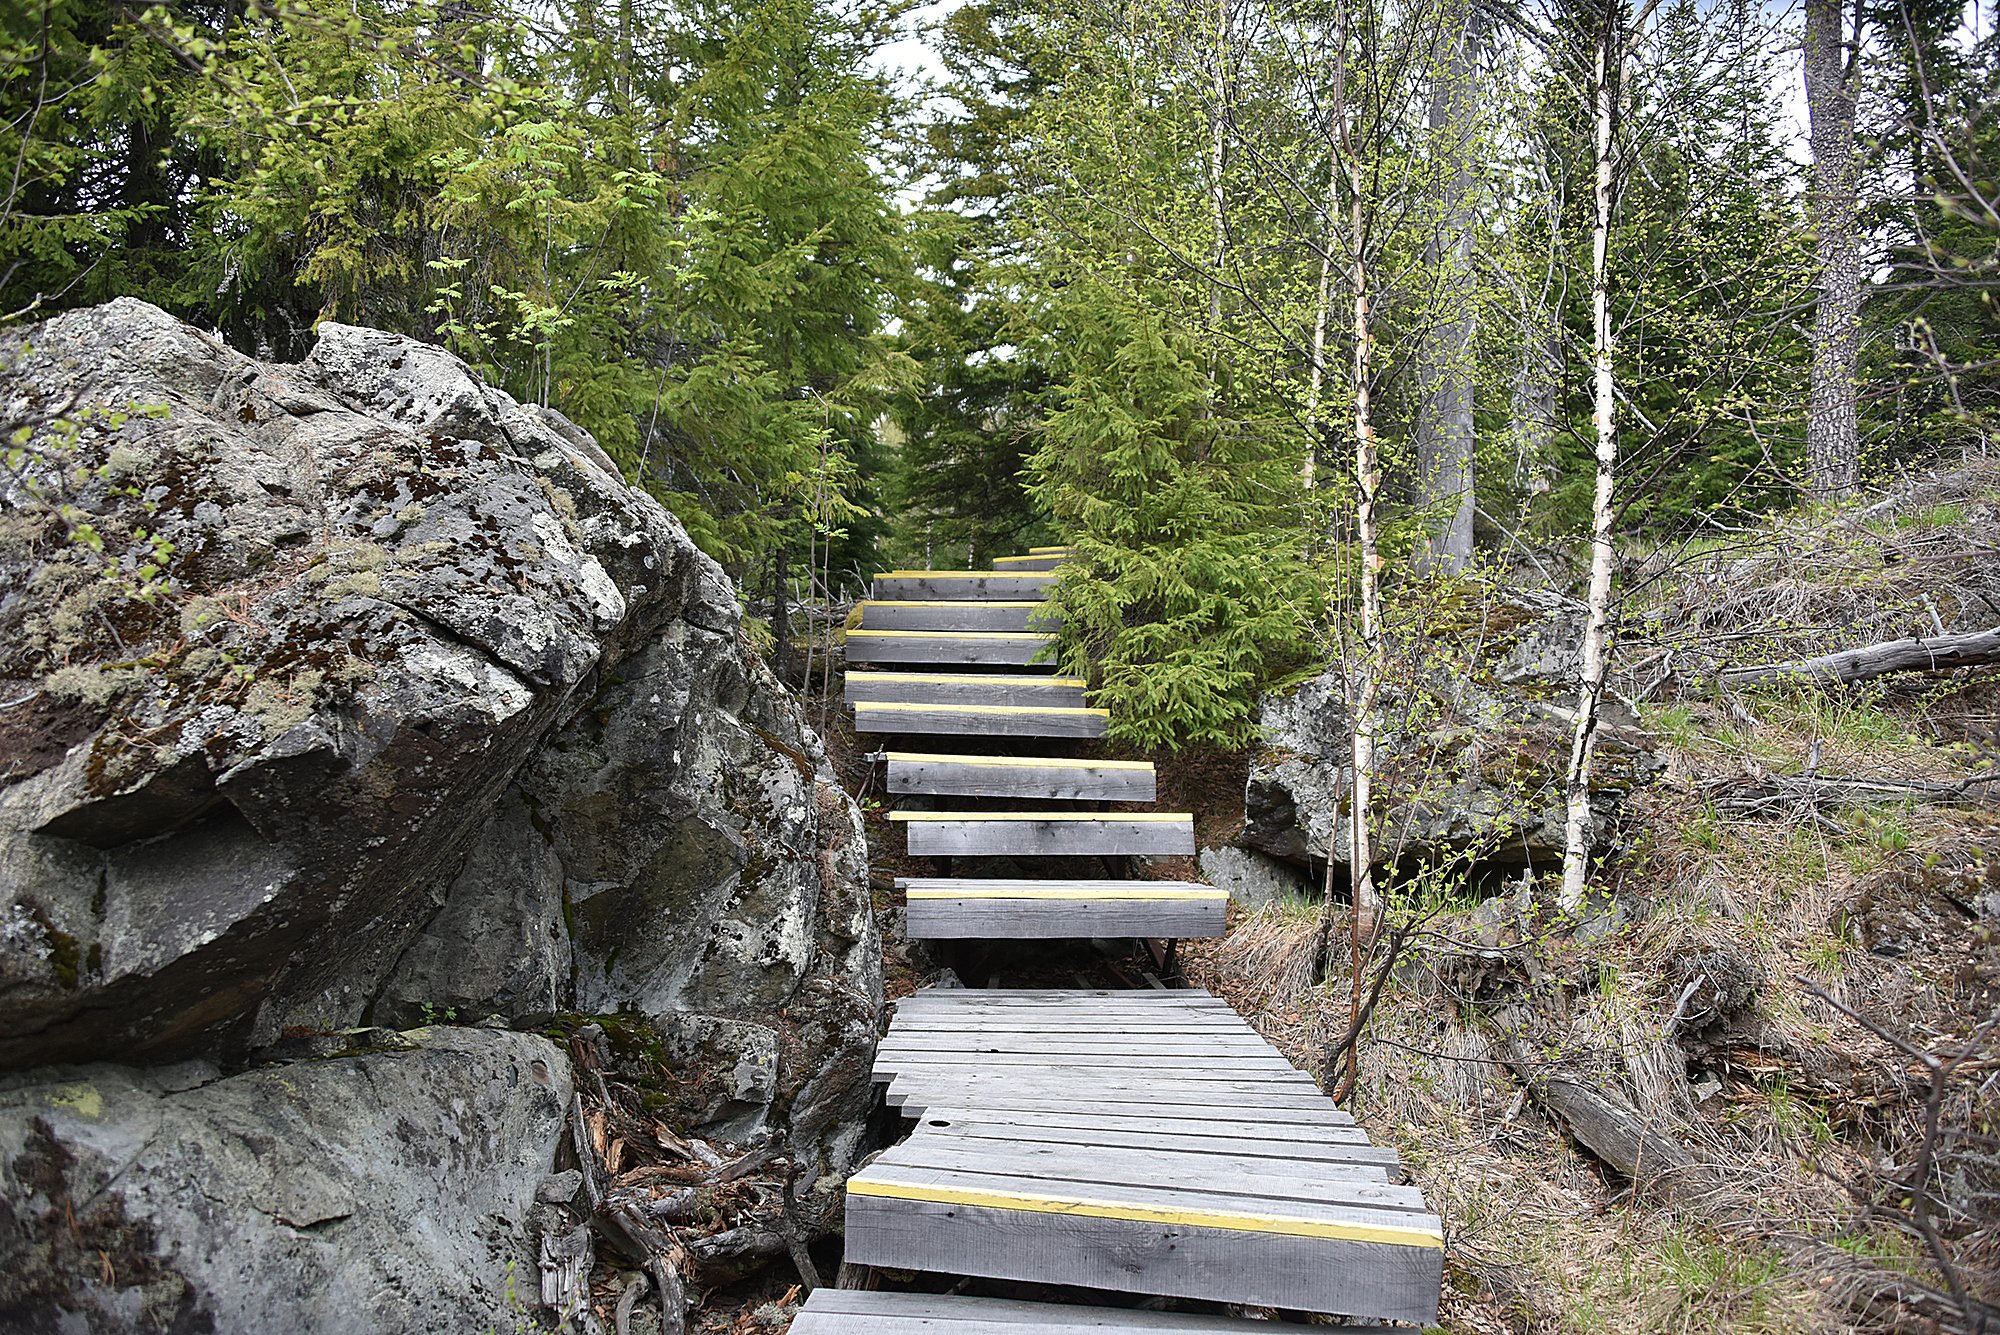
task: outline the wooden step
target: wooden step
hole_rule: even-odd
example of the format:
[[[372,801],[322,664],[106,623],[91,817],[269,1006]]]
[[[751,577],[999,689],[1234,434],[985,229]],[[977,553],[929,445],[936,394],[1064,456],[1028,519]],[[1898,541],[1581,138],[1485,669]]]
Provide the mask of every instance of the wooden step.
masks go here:
[[[906,824],[909,854],[919,856],[1050,856],[1192,854],[1195,850],[1191,814],[1185,813],[928,812],[893,811],[890,820]]]
[[[1001,757],[891,752],[885,754],[889,793],[1064,800],[1154,801],[1156,794],[1156,772],[1151,762],[1080,760],[1032,757]]]
[[[906,895],[905,933],[913,940],[979,939],[1194,938],[1222,936],[1226,926],[1228,891],[1195,883],[1171,881],[1085,881],[929,878],[897,878]]]
[[[845,654],[848,662],[962,664],[980,666],[1028,665],[1052,645],[1055,638],[1052,634],[1017,632],[966,632],[948,633],[908,630],[854,630],[846,633]]]
[[[1101,738],[1107,733],[1109,711],[1084,707],[1046,708],[1031,706],[1004,706],[932,704],[909,705],[886,702],[858,702],[854,704],[857,732],[897,734],[939,734],[984,736]]]
[[[1148,1172],[1142,1160],[1049,1164],[999,1149],[920,1132],[856,1173],[847,1185],[846,1260],[859,1264],[1163,1294],[1422,1323],[1435,1321],[1442,1267],[1442,1229],[1413,1189],[1382,1183],[1315,1178],[1289,1188],[1278,1175],[1244,1173],[1230,1156],[1213,1155],[1210,1170],[1192,1179]]]
[[[813,1291],[789,1327],[793,1335],[1103,1335],[1107,1332],[1150,1332],[1154,1335],[1273,1335],[1286,1330],[1301,1332],[1318,1329],[1261,1320],[1107,1307],[1089,1307],[965,1296],[822,1288]],[[1348,1327],[1343,1335],[1394,1335],[1389,1330]]]
[[[974,600],[982,601],[1036,599],[1045,598],[1057,577],[1051,572],[941,571],[895,570],[873,576],[871,595],[872,599],[889,601]]]
[[[1067,553],[1048,553],[997,558],[994,563],[994,570],[1003,572],[1024,571],[1053,571],[1070,559]]]
[[[1060,621],[1046,602],[1026,600],[997,601],[933,600],[868,600],[860,604],[862,615],[860,628],[870,630],[982,631],[1053,633]]]
[[[909,673],[875,671],[850,671],[845,674],[845,697],[847,702],[1008,706],[1012,707],[1085,708],[1085,682],[1081,678],[1043,675],[1035,672],[1004,674]]]

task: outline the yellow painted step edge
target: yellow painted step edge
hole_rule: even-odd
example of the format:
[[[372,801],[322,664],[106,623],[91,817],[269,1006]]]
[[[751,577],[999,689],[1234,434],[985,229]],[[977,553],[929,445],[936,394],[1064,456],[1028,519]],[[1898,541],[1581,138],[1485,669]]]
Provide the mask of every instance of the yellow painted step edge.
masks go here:
[[[1042,676],[1030,673],[1002,674],[920,674],[881,671],[851,670],[846,675],[849,679],[872,683],[896,683],[911,682],[934,683],[1021,685],[1084,688],[1087,684],[1086,679],[1055,676]]]
[[[1041,643],[1050,643],[1056,639],[1056,635],[1031,632],[989,631],[862,630],[846,631],[848,638],[865,637],[884,637],[990,641],[995,640],[1029,640]]]
[[[1094,760],[1036,757],[977,757],[944,753],[921,753],[885,752],[885,758],[891,761],[916,762],[936,762],[974,766],[1049,767],[1063,769],[1154,770],[1154,762]],[[922,709],[927,706],[909,706]]]
[[[995,558],[994,565],[998,567],[1011,563],[1027,561],[1044,561],[1052,559],[1061,559],[1066,553],[1033,553],[1029,554]]]
[[[949,812],[896,810],[887,814],[891,821],[1036,821],[1157,822],[1191,822],[1191,813],[1146,812],[1142,813],[1099,812]]]
[[[1011,890],[1000,888],[991,890],[954,889],[950,890],[910,889],[905,892],[907,899],[942,900],[953,899],[1008,900],[1093,900],[1101,902],[1135,902],[1209,900],[1228,900],[1229,891],[1217,889],[1125,893],[1083,889]]]
[[[1443,1249],[1442,1231],[1413,1225],[1369,1224],[1227,1210],[1140,1205],[1078,1196],[1044,1196],[1021,1191],[931,1185],[876,1177],[866,1172],[850,1178],[846,1190],[852,1195],[1194,1227],[1208,1227],[1306,1237]]]
[[[892,570],[875,574],[872,578],[993,579],[1054,579],[1056,571],[1019,572],[928,570]]]
[[[1044,555],[1067,554],[1074,549],[1069,545],[1062,545],[1058,546],[1032,547],[1028,550],[1030,555]]]
[[[924,712],[967,712],[972,713],[1090,715],[1109,718],[1109,710],[1100,708],[1057,706],[1031,706],[942,704],[858,701],[851,704],[855,710],[898,710]]]
[[[1029,600],[902,600],[868,599],[861,602],[862,607],[878,606],[889,607],[930,607],[952,609],[976,607],[1043,608],[1049,605],[1045,601]]]

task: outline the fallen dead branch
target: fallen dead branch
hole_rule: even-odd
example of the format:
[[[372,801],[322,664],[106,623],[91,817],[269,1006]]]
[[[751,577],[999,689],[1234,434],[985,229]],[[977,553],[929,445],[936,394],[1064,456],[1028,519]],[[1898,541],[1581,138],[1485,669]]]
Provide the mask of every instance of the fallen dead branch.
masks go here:
[[[1837,685],[1851,684],[1898,672],[1927,671],[2000,663],[2000,627],[1973,632],[1899,639],[1800,660],[1725,669],[1718,674],[1718,681],[1727,687],[1786,682]]]
[[[1957,780],[1898,780],[1763,773],[1755,776],[1731,776],[1703,782],[1697,788],[1717,809],[1734,814],[1758,814],[1778,808],[1824,805],[1864,805],[1887,801],[2000,804],[2000,774],[1977,775]]]

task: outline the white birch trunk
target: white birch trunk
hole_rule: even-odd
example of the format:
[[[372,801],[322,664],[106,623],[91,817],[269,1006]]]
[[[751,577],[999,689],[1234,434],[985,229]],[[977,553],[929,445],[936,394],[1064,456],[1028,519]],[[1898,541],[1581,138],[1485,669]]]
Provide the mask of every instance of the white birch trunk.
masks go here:
[[[1329,169],[1325,201],[1325,224],[1314,313],[1305,415],[1305,443],[1301,474],[1301,490],[1308,495],[1316,488],[1319,463],[1318,449],[1321,402],[1325,375],[1325,358],[1331,310],[1334,252],[1337,238],[1334,220],[1338,205],[1339,166],[1337,154]]]
[[[1608,22],[1597,49],[1593,84],[1596,132],[1592,274],[1594,405],[1596,471],[1587,620],[1583,637],[1581,677],[1570,759],[1565,779],[1565,847],[1559,908],[1571,913],[1582,906],[1594,833],[1590,786],[1595,734],[1610,652],[1611,589],[1615,557],[1612,543],[1618,442],[1615,411],[1614,348],[1608,289],[1608,247],[1612,214],[1619,86],[1622,82],[1623,39],[1615,24]]]

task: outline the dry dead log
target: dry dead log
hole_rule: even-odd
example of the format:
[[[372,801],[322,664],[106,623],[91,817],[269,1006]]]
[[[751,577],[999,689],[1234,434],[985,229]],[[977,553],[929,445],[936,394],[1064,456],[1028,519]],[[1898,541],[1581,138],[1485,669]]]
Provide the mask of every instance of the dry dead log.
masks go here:
[[[2000,803],[2000,774],[1974,776],[1959,780],[1893,780],[1801,775],[1764,774],[1754,777],[1729,777],[1702,783],[1699,790],[1719,809],[1740,815],[1799,805],[1848,805],[1895,801]]]
[[[1636,1196],[1658,1200],[1684,1200],[1710,1193],[1719,1183],[1717,1172],[1697,1159],[1670,1131],[1629,1103],[1623,1095],[1579,1077],[1545,1055],[1544,1045],[1530,1039],[1519,1026],[1511,1026],[1495,1042],[1495,1051],[1536,1100],[1579,1144],[1631,1182]]]
[[[1717,679],[1727,686],[1755,685],[1783,681],[1829,685],[1850,684],[1898,672],[1925,671],[2000,663],[2000,627],[1980,631],[1894,640],[1801,660],[1724,669]]]

